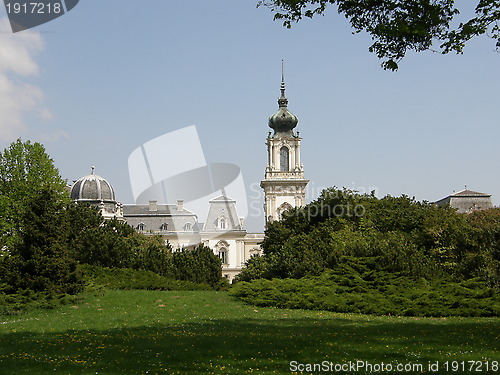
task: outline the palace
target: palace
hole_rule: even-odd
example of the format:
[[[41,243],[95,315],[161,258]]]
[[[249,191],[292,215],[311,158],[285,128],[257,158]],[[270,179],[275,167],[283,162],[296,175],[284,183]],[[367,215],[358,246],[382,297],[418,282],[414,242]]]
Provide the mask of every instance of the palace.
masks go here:
[[[208,201],[208,212],[205,222],[200,222],[196,213],[186,209],[182,197],[177,197],[177,203],[161,203],[157,200],[142,201],[142,204],[122,204],[116,201],[114,189],[109,182],[94,173],[92,166],[92,173],[77,180],[71,188],[71,199],[76,203],[85,202],[98,207],[104,219],[116,218],[124,221],[141,233],[148,235],[159,235],[175,249],[191,248],[203,243],[222,259],[222,274],[231,281],[241,270],[247,260],[254,256],[259,256],[263,253],[260,244],[264,238],[264,233],[248,233],[244,226],[244,219],[238,216],[235,200],[227,196],[222,188],[222,194]],[[305,205],[305,190],[309,181],[304,177],[304,168],[301,163],[300,150],[301,137],[295,130],[299,118],[288,110],[288,99],[286,98],[284,77],[282,73],[278,111],[269,118],[268,125],[274,131],[269,133],[266,140],[267,150],[267,164],[265,170],[265,176],[260,185],[264,191],[264,201],[265,223],[280,220],[284,211]],[[448,205],[463,213],[492,208],[491,195],[465,189],[435,202],[437,206]],[[151,196],[161,195],[156,190]]]
[[[158,200],[150,200],[145,204],[122,204],[116,201],[114,189],[108,181],[94,173],[94,167],[92,173],[79,179],[71,188],[71,199],[75,202],[86,202],[99,208],[102,215],[105,219],[117,218],[126,222],[138,231],[147,235],[159,235],[175,249],[190,248],[203,244],[211,248],[222,260],[222,274],[231,281],[241,270],[245,263],[250,257],[262,255],[260,244],[264,238],[264,233],[248,233],[244,227],[244,221],[237,213],[236,201],[223,194],[208,201],[208,212],[205,222],[199,222],[198,215],[185,207],[183,197],[177,197],[177,203],[158,203]],[[299,119],[288,111],[288,101],[285,95],[285,85],[282,73],[281,94],[278,100],[278,111],[269,118],[269,127],[274,130],[274,134],[269,133],[267,140],[268,160],[265,172],[265,177],[261,184],[265,194],[265,221],[280,220],[282,212],[290,208],[305,205],[305,188],[308,182],[304,177],[304,169],[300,161],[300,140],[299,133],[294,131]]]

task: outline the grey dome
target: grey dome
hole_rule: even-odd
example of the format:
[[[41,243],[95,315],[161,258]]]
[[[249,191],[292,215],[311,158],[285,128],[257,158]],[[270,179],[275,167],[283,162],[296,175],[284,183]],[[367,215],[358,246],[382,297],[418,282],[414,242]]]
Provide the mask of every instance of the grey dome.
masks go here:
[[[298,117],[288,111],[286,107],[278,109],[278,112],[273,115],[269,118],[269,126],[277,132],[287,132],[291,130],[297,126],[298,122]]]
[[[116,202],[114,190],[109,182],[103,178],[95,174],[91,174],[81,178],[72,186],[70,196],[73,201],[93,201]]]

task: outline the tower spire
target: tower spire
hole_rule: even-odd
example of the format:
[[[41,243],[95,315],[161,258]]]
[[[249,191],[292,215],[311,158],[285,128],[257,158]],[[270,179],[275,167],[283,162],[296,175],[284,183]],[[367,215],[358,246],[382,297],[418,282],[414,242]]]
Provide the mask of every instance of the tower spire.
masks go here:
[[[278,99],[278,105],[279,107],[278,112],[273,115],[269,118],[269,126],[275,130],[275,134],[278,133],[285,133],[289,132],[294,128],[295,128],[298,122],[298,118],[294,115],[289,112],[287,107],[288,105],[288,100],[285,94],[284,67],[284,60],[282,60],[282,69],[281,84],[280,88],[281,92],[281,95]]]
[[[284,61],[282,58],[282,69],[281,86],[281,97],[284,98],[285,98],[285,89],[284,72]]]
[[[288,101],[285,95],[285,90],[284,71],[284,61],[282,58],[282,70],[281,85],[280,89],[281,91],[281,95],[279,99],[278,100],[278,104],[280,108],[287,108]]]

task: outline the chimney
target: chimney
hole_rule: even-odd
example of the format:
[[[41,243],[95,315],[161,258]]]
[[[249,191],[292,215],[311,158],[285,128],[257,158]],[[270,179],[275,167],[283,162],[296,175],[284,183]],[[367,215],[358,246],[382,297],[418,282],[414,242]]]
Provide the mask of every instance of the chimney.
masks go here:
[[[181,212],[182,211],[184,210],[183,203],[185,202],[182,200],[177,200],[177,211]]]
[[[149,211],[157,211],[158,209],[157,205],[157,201],[155,200],[153,201],[149,201]]]

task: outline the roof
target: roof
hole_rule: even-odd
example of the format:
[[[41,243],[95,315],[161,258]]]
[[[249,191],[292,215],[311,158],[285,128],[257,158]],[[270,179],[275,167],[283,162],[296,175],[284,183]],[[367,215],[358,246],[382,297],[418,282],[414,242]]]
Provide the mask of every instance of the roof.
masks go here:
[[[454,193],[435,202],[437,206],[449,205],[451,207],[455,209],[460,213],[468,213],[473,211],[482,210],[493,208],[491,200],[491,194],[482,193],[475,191],[464,189],[464,190]]]
[[[71,189],[70,196],[73,201],[102,201],[115,202],[115,194],[112,186],[107,180],[100,176],[93,174],[82,177],[76,182]]]
[[[222,195],[209,201],[210,205],[208,215],[203,227],[204,231],[224,232],[238,230],[243,230],[236,210],[236,201],[226,196]]]
[[[152,215],[162,216],[169,215],[167,216],[188,215],[196,215],[190,211],[185,209],[178,211],[176,204],[157,204],[156,210],[150,210],[149,204],[130,204],[128,205],[123,205],[123,210],[124,216],[145,215],[154,216]]]
[[[490,197],[491,195],[492,194],[483,193],[470,190],[466,189],[463,190],[452,194],[449,196],[456,197]]]
[[[222,202],[232,203],[236,203],[236,201],[235,200],[223,195],[222,195],[218,197],[210,200],[209,202],[211,203]]]

